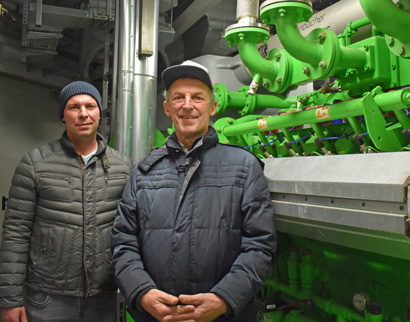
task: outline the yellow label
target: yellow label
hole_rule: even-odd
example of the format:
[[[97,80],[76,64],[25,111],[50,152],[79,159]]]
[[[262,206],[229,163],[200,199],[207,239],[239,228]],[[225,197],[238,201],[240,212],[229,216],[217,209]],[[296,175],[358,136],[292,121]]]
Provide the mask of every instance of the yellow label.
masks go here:
[[[261,129],[268,129],[267,123],[267,119],[263,119],[259,120],[258,124],[258,128]]]
[[[315,115],[317,119],[326,119],[330,118],[328,110],[328,107],[324,107],[316,109]]]

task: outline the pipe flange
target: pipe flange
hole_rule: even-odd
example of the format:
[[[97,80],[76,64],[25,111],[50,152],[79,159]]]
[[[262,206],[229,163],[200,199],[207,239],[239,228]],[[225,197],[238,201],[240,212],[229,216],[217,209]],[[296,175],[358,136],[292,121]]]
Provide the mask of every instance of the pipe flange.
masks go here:
[[[235,121],[235,120],[229,117],[224,117],[226,118],[221,118],[215,121],[216,122],[212,125],[217,133],[219,142],[223,143],[224,144],[238,144],[236,137],[232,137],[228,138],[224,133],[225,128],[230,127],[228,126],[234,125]]]
[[[217,102],[217,109],[216,114],[224,114],[226,111],[228,104],[228,93],[226,85],[221,83],[218,83],[214,84],[215,99]]]
[[[267,6],[278,3],[283,2],[295,2],[302,3],[308,5],[312,8],[313,8],[312,3],[310,0],[266,0],[261,4],[260,9],[261,10]]]
[[[410,56],[410,44],[403,42],[396,38],[386,35],[385,37],[386,43],[390,51],[395,55],[404,58],[409,58]]]
[[[234,44],[239,44],[240,41],[246,38],[251,39],[256,43],[265,43],[269,40],[270,33],[269,29],[265,27],[261,24],[258,24],[261,26],[256,28],[252,27],[236,26],[232,28],[228,27],[225,33],[225,39],[230,47]]]
[[[323,47],[323,54],[321,60],[318,64],[314,66],[307,63],[301,72],[306,75],[307,79],[315,80],[320,79],[325,79],[328,77],[330,77],[334,70],[335,62],[339,61],[340,57],[340,47],[337,36],[334,32],[327,30],[328,29],[317,28],[310,33],[305,39],[311,42],[321,42],[321,46]]]
[[[233,29],[242,28],[258,28],[263,29],[269,32],[269,30],[264,24],[256,22],[246,21],[244,19],[244,21],[233,24],[229,26],[225,29],[225,34],[233,30]]]
[[[279,19],[285,15],[291,15],[295,21],[291,21],[297,23],[307,21],[311,18],[313,11],[310,1],[271,1],[271,3],[261,6],[260,13],[260,18],[266,26],[276,24],[278,19]]]
[[[289,82],[290,67],[289,66],[290,62],[289,55],[285,50],[277,48],[273,48],[268,54],[266,58],[267,60],[271,61],[274,68],[277,72],[275,76],[276,76],[274,80],[263,79],[262,86],[271,92],[280,93],[284,91],[288,88]]]

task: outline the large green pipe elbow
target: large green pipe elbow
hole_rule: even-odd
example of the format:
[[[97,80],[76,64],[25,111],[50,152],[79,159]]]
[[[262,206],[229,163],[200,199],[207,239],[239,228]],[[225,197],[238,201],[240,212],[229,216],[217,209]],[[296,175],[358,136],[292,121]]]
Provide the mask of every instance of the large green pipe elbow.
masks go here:
[[[294,19],[293,15],[287,15],[283,18],[278,19],[276,24],[278,37],[281,43],[287,52],[293,57],[300,61],[308,63],[314,66],[318,65],[321,59],[323,51],[321,46],[307,40],[302,36],[300,32]]]
[[[293,57],[299,60],[315,66],[320,62],[323,50],[320,45],[307,40],[301,35],[297,25],[300,22],[306,21],[312,16],[312,8],[310,2],[303,1],[295,2],[290,1],[276,2],[267,1],[261,8],[260,16],[265,25],[275,24],[278,37],[285,50]]]
[[[401,10],[392,0],[360,0],[360,3],[366,15],[373,24],[380,30],[387,35],[398,39],[406,43],[410,43],[410,33],[408,32],[410,28],[410,15],[407,11]]]
[[[271,79],[275,77],[275,67],[272,63],[261,56],[257,48],[256,43],[252,42],[249,42],[243,39],[238,42],[238,48],[240,56],[246,67],[250,70],[252,74],[258,74],[262,77]]]

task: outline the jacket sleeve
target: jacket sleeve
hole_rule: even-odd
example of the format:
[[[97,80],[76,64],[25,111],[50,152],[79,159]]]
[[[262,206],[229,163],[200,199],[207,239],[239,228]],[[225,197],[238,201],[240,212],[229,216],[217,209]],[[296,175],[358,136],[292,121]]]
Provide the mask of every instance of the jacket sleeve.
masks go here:
[[[36,210],[37,198],[35,182],[34,167],[28,153],[23,158],[17,167],[13,178],[3,224],[3,234],[0,252],[0,308],[7,308],[23,306],[23,284],[28,257],[31,234]]]
[[[231,310],[231,315],[237,315],[244,307],[247,303],[251,301],[262,286],[268,275],[271,266],[272,266],[276,249],[276,233],[273,208],[266,180],[261,166],[255,157],[249,168],[248,176],[244,188],[244,193],[241,206],[243,223],[242,224],[241,250],[230,270],[216,286],[210,291],[222,297]]]
[[[136,300],[139,299],[142,294],[148,290],[156,287],[155,283],[149,275],[144,269],[144,267],[140,252],[140,246],[138,240],[139,226],[138,228],[137,205],[137,201],[136,197],[137,191],[136,185],[137,183],[136,176],[137,170],[135,165],[131,176],[124,190],[122,198],[118,206],[117,213],[112,230],[113,261],[115,270],[115,276],[116,282],[127,304],[130,311],[142,310]]]

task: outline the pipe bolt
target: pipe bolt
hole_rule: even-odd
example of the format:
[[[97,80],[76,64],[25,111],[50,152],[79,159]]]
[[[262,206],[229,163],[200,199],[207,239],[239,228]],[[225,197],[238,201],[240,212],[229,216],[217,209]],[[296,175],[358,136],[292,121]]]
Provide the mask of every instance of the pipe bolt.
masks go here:
[[[394,42],[394,38],[392,37],[388,37],[387,39],[388,41],[387,42],[388,46],[393,46]]]
[[[280,16],[280,17],[284,17],[286,13],[286,9],[281,8],[281,9],[278,10],[278,12]]]
[[[321,41],[324,41],[325,40],[327,36],[326,32],[320,32],[318,36]]]
[[[363,47],[366,52],[369,50],[369,47],[366,45]]]
[[[278,77],[280,76],[276,77],[275,81],[277,84],[281,84],[283,79],[281,78],[283,77]]]
[[[231,125],[232,123],[233,125],[233,121],[230,117],[227,121],[227,123]]]
[[[245,36],[244,33],[240,33],[239,32],[238,37],[240,40],[244,40]]]
[[[217,133],[220,133],[221,131],[222,130],[218,127],[215,129]]]
[[[327,68],[327,62],[325,60],[321,60],[319,64],[320,68],[325,69]]]
[[[280,61],[281,57],[281,52],[280,54],[279,52],[275,54],[275,57],[276,61]]]
[[[310,74],[310,68],[306,66],[306,67],[303,68],[303,73],[306,75]]]
[[[269,82],[265,81],[263,84],[263,87],[268,88],[269,88],[270,85]]]
[[[397,50],[397,54],[401,56],[405,53],[405,48],[403,47],[399,47]]]
[[[406,93],[404,96],[404,99],[403,100],[406,105],[410,105],[410,93]]]

